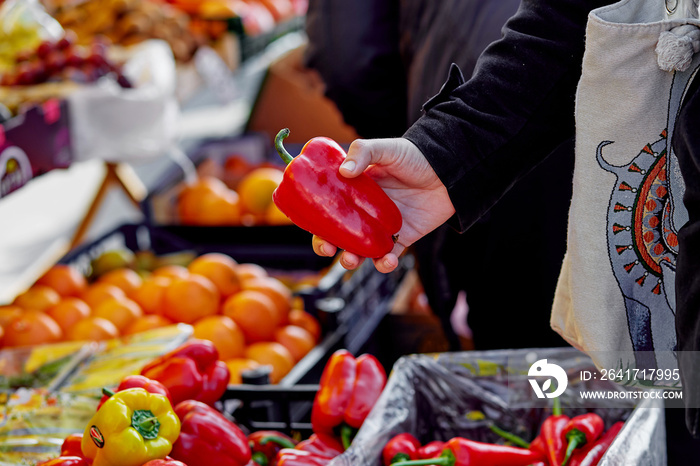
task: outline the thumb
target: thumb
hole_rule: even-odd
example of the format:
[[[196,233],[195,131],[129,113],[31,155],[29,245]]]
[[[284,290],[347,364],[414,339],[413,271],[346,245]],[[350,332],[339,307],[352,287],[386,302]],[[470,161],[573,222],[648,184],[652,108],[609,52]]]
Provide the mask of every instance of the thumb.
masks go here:
[[[388,153],[392,153],[391,139],[377,139],[373,140],[357,139],[351,143],[345,161],[340,165],[340,174],[350,178],[359,176],[369,165],[386,163],[387,149]]]

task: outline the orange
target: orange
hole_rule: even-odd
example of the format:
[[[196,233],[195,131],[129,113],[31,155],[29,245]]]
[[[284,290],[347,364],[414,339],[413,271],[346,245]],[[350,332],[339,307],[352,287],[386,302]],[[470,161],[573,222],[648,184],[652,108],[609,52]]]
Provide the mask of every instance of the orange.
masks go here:
[[[218,289],[209,279],[200,275],[192,274],[187,277],[173,280],[165,290],[163,304],[163,315],[176,322],[193,323],[203,317],[217,314],[219,310],[220,296]]]
[[[230,190],[222,193],[205,193],[200,196],[198,208],[194,216],[190,217],[190,221],[182,223],[207,226],[237,225],[241,223],[241,212],[239,195],[234,191]]]
[[[300,309],[292,309],[289,314],[289,324],[303,328],[313,336],[315,342],[317,342],[321,335],[321,327],[319,322],[312,314]]]
[[[219,352],[219,359],[224,360],[240,357],[244,354],[245,344],[245,337],[243,332],[237,324],[229,317],[222,315],[215,315],[202,318],[193,324],[194,331],[192,335],[196,338],[208,340],[212,342]]]
[[[119,336],[119,332],[116,326],[110,321],[100,317],[92,316],[85,319],[72,326],[67,335],[67,340],[72,341],[82,341],[87,340],[98,341],[116,338]]]
[[[3,342],[4,336],[4,332],[3,327],[0,326],[0,348],[2,348],[4,344],[4,340]]]
[[[101,304],[102,302],[113,299],[126,299],[126,295],[122,289],[110,283],[103,283],[97,282],[89,285],[86,291],[82,295],[81,297],[93,310]]]
[[[242,282],[254,278],[263,278],[269,276],[265,268],[257,264],[251,263],[242,263],[237,266],[237,273]]]
[[[242,383],[242,372],[260,367],[259,363],[251,359],[241,358],[232,358],[234,359],[224,360],[229,369],[230,373],[230,379],[229,383],[234,385]]]
[[[60,301],[61,297],[56,291],[49,287],[44,285],[33,285],[15,298],[12,303],[24,309],[31,309],[43,311],[55,305]]]
[[[109,283],[114,285],[123,290],[127,297],[132,298],[136,289],[140,287],[144,279],[135,270],[128,268],[119,268],[108,272],[98,278],[98,283]]]
[[[152,272],[152,276],[165,277],[173,279],[180,278],[185,278],[189,276],[189,272],[187,268],[181,265],[173,264],[168,265],[164,265],[157,268]]]
[[[261,167],[253,170],[243,177],[238,186],[237,191],[239,195],[241,206],[243,211],[255,214],[264,214],[269,206],[272,202],[272,193],[282,181],[283,175],[283,171],[279,169],[270,167]]]
[[[275,342],[259,342],[252,344],[246,348],[245,357],[253,360],[263,365],[268,365],[272,366],[272,371],[270,375],[270,379],[271,383],[278,383],[294,366],[295,362],[291,353],[282,344]]]
[[[7,327],[7,326],[11,320],[18,316],[23,312],[22,308],[16,305],[13,305],[4,305],[0,306],[0,327]]]
[[[264,216],[266,224],[274,226],[289,225],[294,223],[278,208],[273,201],[268,207],[265,212]]]
[[[224,299],[231,295],[240,291],[241,287],[240,280],[236,270],[237,266],[237,262],[229,256],[221,253],[207,253],[196,258],[189,264],[188,269],[191,273],[201,275],[211,280],[220,292],[222,298]]]
[[[89,305],[79,298],[71,297],[65,297],[56,305],[48,309],[45,313],[56,321],[64,333],[77,322],[90,316],[91,312]]]
[[[58,342],[62,339],[63,333],[59,325],[50,317],[41,311],[35,310],[27,310],[11,321],[5,329],[4,346],[9,347],[25,346],[32,345],[49,344]]]
[[[247,343],[269,340],[273,340],[274,332],[277,325],[277,313],[274,303],[269,297],[262,293],[251,290],[245,290],[231,296],[225,300],[222,306],[222,314],[231,318],[236,322],[243,332]]]
[[[76,297],[80,296],[87,287],[87,281],[84,275],[76,268],[65,264],[57,264],[48,269],[35,283],[47,286],[53,289],[62,296],[71,296]]]
[[[93,309],[92,315],[106,319],[113,323],[121,333],[138,318],[142,316],[143,312],[138,304],[134,301],[127,298],[117,298],[105,300]]]
[[[312,334],[303,328],[292,325],[288,325],[275,330],[274,340],[287,348],[291,354],[295,362],[299,361],[315,347],[315,340]]]
[[[135,319],[129,326],[127,326],[123,333],[125,335],[129,335],[167,326],[174,324],[171,320],[163,316],[155,314],[151,314],[149,315],[144,315]]]
[[[212,194],[220,194],[229,190],[223,181],[213,176],[200,176],[194,183],[184,186],[178,195],[177,200],[177,211],[181,222],[187,224],[196,224],[199,213],[202,203],[202,199]]]
[[[276,313],[277,314],[276,321],[276,325],[282,325],[288,323],[288,314],[291,308],[292,294],[288,287],[276,278],[268,276],[263,278],[255,278],[243,281],[242,286],[244,290],[252,290],[260,292],[266,295],[275,303]]]
[[[133,298],[141,307],[144,313],[149,314],[163,314],[163,302],[165,291],[172,281],[170,277],[154,275],[143,279],[141,286],[134,291]]]

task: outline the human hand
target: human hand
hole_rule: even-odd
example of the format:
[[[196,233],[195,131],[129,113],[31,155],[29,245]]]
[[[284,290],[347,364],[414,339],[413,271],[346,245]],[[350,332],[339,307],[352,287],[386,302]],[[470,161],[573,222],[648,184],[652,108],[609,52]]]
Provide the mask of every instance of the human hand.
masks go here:
[[[347,157],[340,168],[340,175],[350,178],[356,177],[364,171],[373,178],[399,208],[403,221],[397,240],[392,251],[383,257],[373,260],[375,266],[380,272],[387,273],[393,271],[398,265],[398,257],[406,248],[448,220],[455,212],[446,189],[419,149],[411,142],[403,138],[385,139],[355,140],[349,148]],[[337,251],[336,246],[314,235],[312,242],[315,253],[321,256],[334,256]],[[351,270],[359,266],[365,258],[344,250],[340,257],[340,263],[345,268]]]

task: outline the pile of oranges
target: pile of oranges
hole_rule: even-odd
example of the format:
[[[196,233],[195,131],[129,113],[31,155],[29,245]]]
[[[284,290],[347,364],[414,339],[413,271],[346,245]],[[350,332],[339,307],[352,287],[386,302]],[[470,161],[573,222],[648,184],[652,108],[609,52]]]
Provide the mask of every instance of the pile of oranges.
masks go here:
[[[224,179],[211,175],[201,175],[192,183],[184,184],[177,196],[176,203],[177,215],[180,222],[185,225],[208,226],[217,226],[288,225],[292,223],[276,206],[272,200],[272,194],[282,180],[284,171],[274,166],[259,166],[246,171],[240,178],[235,180],[235,186],[231,182],[236,170],[240,173],[246,167],[235,167],[230,163],[224,169]]]
[[[303,304],[293,298],[290,288],[258,265],[238,263],[227,254],[209,253],[194,258],[188,265],[163,265],[147,272],[125,267],[115,268],[89,281],[76,268],[61,264],[55,265],[9,305],[0,306],[0,348],[54,343],[62,341],[105,340],[178,323],[192,324],[194,337],[211,340],[231,370],[231,383],[241,383],[240,371],[262,365],[271,365],[271,382],[276,383],[319,342],[321,330],[318,321],[303,309]]]

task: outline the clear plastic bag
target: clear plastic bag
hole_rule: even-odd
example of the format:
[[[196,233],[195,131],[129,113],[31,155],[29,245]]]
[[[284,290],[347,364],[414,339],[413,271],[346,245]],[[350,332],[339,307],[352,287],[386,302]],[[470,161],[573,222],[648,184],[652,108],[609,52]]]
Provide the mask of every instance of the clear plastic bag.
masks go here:
[[[542,401],[535,396],[528,381],[527,372],[533,362],[544,358],[561,366],[566,372],[572,384],[560,397],[565,415],[571,416],[593,411],[602,416],[608,429],[616,421],[625,421],[624,427],[599,464],[607,466],[618,465],[662,466],[666,464],[666,447],[663,403],[659,400],[646,399],[635,406],[632,400],[600,400],[595,402],[587,401],[584,407],[574,388],[617,390],[627,390],[611,382],[596,380],[580,382],[577,376],[581,370],[595,369],[591,359],[577,350],[565,348],[448,353],[433,356],[419,355],[403,357],[394,366],[386,388],[347,451],[332,461],[331,466],[381,466],[381,451],[390,438],[401,432],[410,432],[424,443],[433,440],[448,440],[456,435],[483,442],[504,443],[489,427],[490,422],[529,441],[535,437],[543,420],[551,413],[551,401]]]

